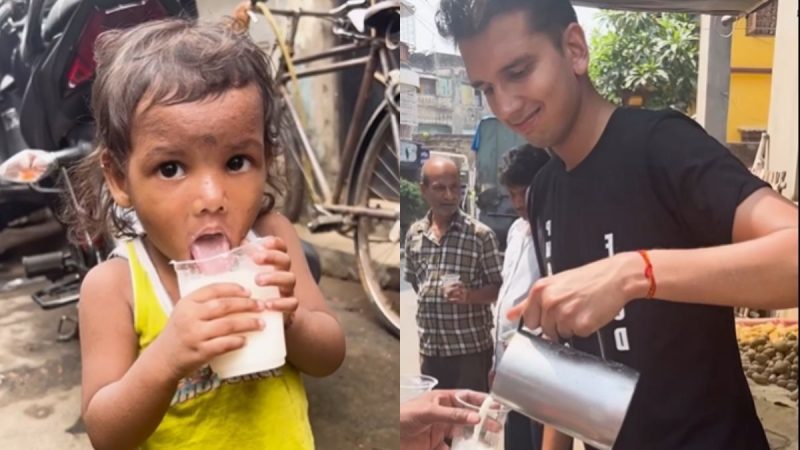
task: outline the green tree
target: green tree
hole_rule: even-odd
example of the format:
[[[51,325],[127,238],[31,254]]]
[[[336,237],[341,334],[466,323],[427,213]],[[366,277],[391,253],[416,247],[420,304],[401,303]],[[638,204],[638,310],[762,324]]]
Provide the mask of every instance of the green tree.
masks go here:
[[[401,228],[401,235],[403,239],[408,228],[412,223],[424,216],[427,211],[427,206],[421,195],[420,189],[418,184],[401,178],[400,190],[401,206],[400,218]]]
[[[694,15],[678,13],[672,14],[659,14],[613,11],[600,11],[597,16],[602,26],[595,30],[591,37],[591,58],[589,70],[590,76],[599,92],[611,101],[621,105],[624,92],[644,94],[646,107],[651,108],[671,107],[685,112],[694,104],[696,93],[699,35],[699,18]]]

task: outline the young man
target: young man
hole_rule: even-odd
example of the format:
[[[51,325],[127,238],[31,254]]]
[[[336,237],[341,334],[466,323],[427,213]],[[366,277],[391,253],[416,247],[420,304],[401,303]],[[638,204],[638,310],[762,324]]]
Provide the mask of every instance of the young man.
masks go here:
[[[492,361],[492,317],[491,304],[496,300],[501,278],[501,258],[494,232],[459,210],[460,193],[461,187],[458,168],[451,160],[443,158],[431,158],[422,167],[421,192],[430,209],[426,217],[410,225],[405,244],[405,275],[418,295],[417,321],[422,359],[421,372],[438,380],[437,387],[443,389],[465,388],[484,392],[488,391],[488,377]],[[458,278],[458,282],[445,287],[446,274]]]
[[[527,327],[542,327],[546,335],[571,338],[574,347],[629,365],[640,372],[640,380],[614,449],[763,450],[769,449],[742,370],[735,339],[733,306],[772,310],[798,306],[798,209],[748,172],[744,166],[694,122],[679,113],[616,108],[598,95],[587,75],[589,57],[586,39],[567,0],[443,0],[437,20],[441,32],[457,41],[472,83],[483,91],[495,115],[534,145],[551,149],[555,156],[537,176],[532,199],[535,243],[547,277],[535,283],[527,300],[509,313],[512,320],[523,314]]]
[[[509,228],[502,272],[503,281],[498,296],[495,324],[495,355],[493,371],[495,371],[507,344],[505,337],[516,330],[517,323],[509,320],[506,315],[509,310],[527,298],[530,288],[540,277],[531,230],[528,220],[526,196],[536,174],[551,159],[546,151],[526,144],[510,150],[504,155],[499,180],[508,192],[513,207],[519,217]],[[537,450],[541,449],[542,425],[512,410],[507,417],[504,437],[506,450]]]

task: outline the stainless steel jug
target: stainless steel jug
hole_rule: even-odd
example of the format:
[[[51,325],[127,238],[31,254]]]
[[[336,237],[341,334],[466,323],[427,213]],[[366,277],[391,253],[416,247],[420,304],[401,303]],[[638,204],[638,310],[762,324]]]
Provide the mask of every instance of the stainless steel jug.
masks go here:
[[[616,440],[632,398],[639,374],[632,369],[619,363],[607,361],[581,351],[546,340],[520,328],[511,339],[497,368],[491,394],[498,401],[526,416],[554,427],[558,430],[597,448],[610,450]]]

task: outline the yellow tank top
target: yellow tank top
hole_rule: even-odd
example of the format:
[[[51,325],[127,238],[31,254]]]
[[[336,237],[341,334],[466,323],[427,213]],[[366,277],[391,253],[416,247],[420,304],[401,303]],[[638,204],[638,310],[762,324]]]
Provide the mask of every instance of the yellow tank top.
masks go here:
[[[315,448],[307,414],[308,406],[303,383],[298,370],[288,364],[280,368],[266,372],[221,380],[206,365],[191,376],[180,381],[169,408],[157,429],[142,446],[142,450],[168,449],[195,450],[302,450]],[[138,338],[139,351],[144,350],[162,331],[172,310],[172,304],[163,287],[140,239],[124,243],[132,278],[134,301],[134,325]]]

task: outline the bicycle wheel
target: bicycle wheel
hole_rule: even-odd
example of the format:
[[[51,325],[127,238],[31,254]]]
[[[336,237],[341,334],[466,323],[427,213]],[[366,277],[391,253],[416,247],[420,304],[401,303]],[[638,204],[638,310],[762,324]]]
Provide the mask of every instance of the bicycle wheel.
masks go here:
[[[280,212],[292,222],[298,221],[303,211],[306,190],[306,186],[303,176],[301,142],[288,111],[283,107],[279,114],[278,142],[273,165],[277,179],[273,180],[279,191],[275,197],[275,210]]]
[[[400,279],[399,218],[395,220],[382,219],[366,216],[358,216],[355,237],[355,250],[361,283],[385,327],[395,335],[399,335],[399,297]],[[355,188],[351,192],[350,200],[356,206],[400,212],[399,173],[399,164],[398,151],[394,143],[389,114],[381,120],[368,144],[355,180]]]

